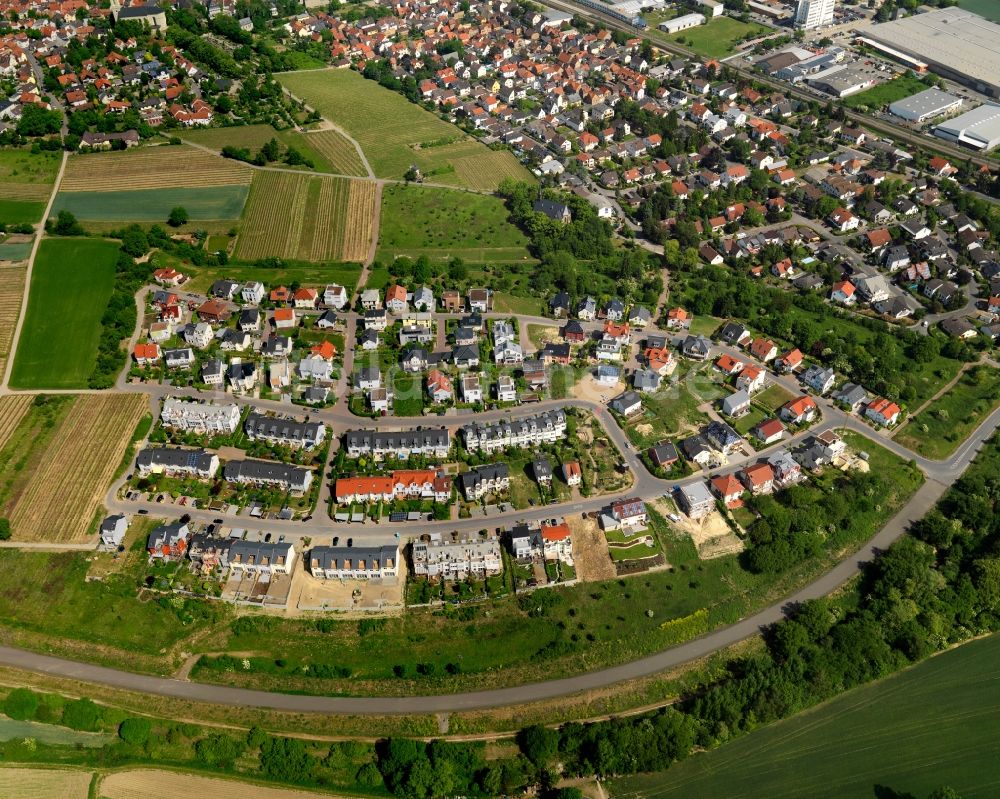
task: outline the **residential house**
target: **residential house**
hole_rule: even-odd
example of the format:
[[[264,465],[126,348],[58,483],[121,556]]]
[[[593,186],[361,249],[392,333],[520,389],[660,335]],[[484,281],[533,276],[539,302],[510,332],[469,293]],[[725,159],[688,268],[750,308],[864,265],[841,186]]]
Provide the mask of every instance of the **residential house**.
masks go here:
[[[818,416],[818,408],[814,400],[806,394],[801,397],[791,400],[781,407],[779,414],[781,419],[794,424],[803,424],[811,422]]]
[[[888,427],[894,425],[898,422],[901,410],[897,404],[885,398],[876,398],[868,403],[865,407],[865,417],[882,426]]]

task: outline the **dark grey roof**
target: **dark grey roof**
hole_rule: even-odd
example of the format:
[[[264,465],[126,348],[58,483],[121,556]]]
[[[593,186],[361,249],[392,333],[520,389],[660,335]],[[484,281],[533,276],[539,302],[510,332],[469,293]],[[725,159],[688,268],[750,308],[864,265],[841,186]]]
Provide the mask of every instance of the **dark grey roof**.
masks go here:
[[[353,567],[362,559],[372,568],[396,567],[398,559],[398,548],[390,545],[384,545],[375,547],[335,547],[321,546],[312,548],[309,553],[310,570],[315,569],[329,570],[348,568],[345,564],[349,560]]]
[[[307,441],[314,441],[322,438],[324,425],[319,422],[300,422],[293,419],[272,417],[257,413],[250,413],[247,418],[245,425],[245,429],[248,435],[265,438]]]
[[[212,462],[213,454],[201,449],[185,449],[161,447],[149,447],[142,450],[138,455],[136,461],[139,467],[161,466],[170,469],[195,469],[199,471],[210,471]]]
[[[284,484],[295,487],[304,487],[310,470],[281,463],[249,460],[232,460],[227,463],[224,470],[224,476],[227,481],[236,481],[243,480],[248,481]]]

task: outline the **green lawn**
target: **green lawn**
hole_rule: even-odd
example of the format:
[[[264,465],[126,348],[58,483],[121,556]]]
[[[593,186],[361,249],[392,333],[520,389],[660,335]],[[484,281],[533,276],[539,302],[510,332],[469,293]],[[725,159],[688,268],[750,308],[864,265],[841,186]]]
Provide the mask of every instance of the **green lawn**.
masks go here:
[[[423,400],[423,391],[421,376],[398,372],[393,376],[393,411],[396,416],[418,416],[422,415],[424,405]]]
[[[852,108],[862,108],[877,109],[927,89],[929,86],[918,77],[904,74],[884,83],[877,85],[872,88],[843,99],[844,104]]]
[[[984,365],[968,370],[953,387],[905,425],[894,438],[897,442],[929,458],[942,459],[951,454],[959,445],[1000,403],[1000,372]]]
[[[644,412],[629,419],[625,431],[632,443],[641,449],[648,447],[664,439],[693,433],[697,427],[708,422],[710,417],[697,409],[700,405],[713,402],[729,393],[728,389],[717,381],[717,375],[708,363],[691,370],[681,378],[668,384],[655,393],[642,395]]]
[[[733,422],[733,428],[741,435],[746,436],[750,430],[760,422],[769,417],[769,414],[757,407],[751,407],[751,410],[743,416]]]
[[[53,205],[52,216],[68,209],[82,222],[165,222],[171,210],[178,206],[185,207],[192,221],[239,220],[250,187],[243,185],[225,185],[200,188],[168,188],[103,192],[60,192]]]
[[[112,292],[118,248],[117,242],[93,239],[51,239],[42,241],[34,263],[27,312],[11,376],[11,385],[20,388],[84,388],[94,367],[101,330],[100,321]]]
[[[377,258],[385,264],[402,255],[414,258],[423,255],[442,261],[456,257],[472,262],[522,261],[528,258],[526,236],[508,220],[508,213],[503,201],[493,196],[415,186],[395,185],[384,188],[382,199],[382,220]]]
[[[720,58],[735,52],[737,42],[746,38],[768,33],[769,29],[756,23],[747,24],[727,16],[721,16],[709,20],[706,24],[669,35],[657,32],[655,38],[661,37],[669,41],[685,45],[700,55],[708,57]]]
[[[773,412],[785,404],[795,396],[782,386],[778,384],[773,384],[762,392],[758,394],[754,397],[754,403]]]
[[[44,212],[46,203],[41,201],[21,201],[4,198],[0,198],[0,222],[7,225],[34,224],[40,221]]]
[[[546,304],[542,298],[517,296],[502,292],[496,292],[494,296],[494,311],[498,312],[536,316],[543,316],[546,309]]]
[[[993,635],[937,656],[885,680],[850,691],[817,708],[743,736],[715,750],[693,756],[662,773],[612,780],[609,793],[615,799],[714,799],[721,797],[772,799],[807,797],[814,799],[869,799],[873,797],[924,797],[937,788],[948,784],[964,799],[995,797],[1000,783],[1000,760],[996,755],[996,741],[1000,733],[1000,684],[995,666],[1000,655],[1000,636]]]
[[[351,70],[324,70],[286,73],[276,76],[283,85],[331,121],[341,126],[359,142],[375,173],[380,177],[400,179],[414,165],[420,169],[426,180],[488,191],[494,190],[505,177],[533,181],[530,174],[509,151],[493,151],[447,121]]]
[[[719,327],[724,320],[713,316],[695,316],[691,323],[689,332],[693,335],[703,335],[707,337],[712,335]]]

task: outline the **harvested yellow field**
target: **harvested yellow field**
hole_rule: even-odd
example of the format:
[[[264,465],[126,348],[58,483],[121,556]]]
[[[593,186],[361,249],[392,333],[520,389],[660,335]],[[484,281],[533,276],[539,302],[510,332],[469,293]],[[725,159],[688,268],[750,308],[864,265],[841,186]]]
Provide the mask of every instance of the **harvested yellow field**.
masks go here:
[[[52,183],[29,183],[9,182],[0,180],[0,198],[21,201],[47,201],[52,191]]]
[[[0,398],[0,450],[4,446],[31,405],[34,398],[33,395],[9,395]]]
[[[234,780],[213,778],[162,770],[149,769],[118,772],[105,777],[100,784],[99,794],[102,799],[201,799],[208,796],[214,799],[315,799],[332,796],[330,794],[292,789],[271,788]]]
[[[220,157],[186,145],[145,148],[123,151],[70,156],[60,188],[63,192],[86,191],[119,191],[162,188],[201,188],[210,186],[250,184],[254,170],[236,161]]]
[[[308,261],[359,261],[367,257],[375,208],[375,186],[374,182],[274,171],[262,171],[254,175],[234,253],[238,259],[254,260],[270,257]]]
[[[26,272],[26,266],[2,266],[0,270],[0,376],[4,372],[9,354],[17,319],[20,312]]]
[[[0,773],[0,794],[11,799],[86,799],[91,779],[91,772],[65,770],[16,768],[1,768]]]
[[[366,176],[367,172],[353,143],[335,130],[326,130],[313,133],[304,134],[306,140],[311,147],[328,161],[334,173],[346,175]]]
[[[15,537],[20,540],[43,540],[47,542],[82,542],[122,459],[137,424],[147,410],[146,396],[136,394],[79,395],[55,430],[43,455],[36,463],[33,474],[19,484],[18,489],[9,499],[5,513],[10,520]]]
[[[372,181],[352,181],[344,226],[342,261],[365,261],[370,250],[374,216],[377,211],[376,196],[376,184]]]

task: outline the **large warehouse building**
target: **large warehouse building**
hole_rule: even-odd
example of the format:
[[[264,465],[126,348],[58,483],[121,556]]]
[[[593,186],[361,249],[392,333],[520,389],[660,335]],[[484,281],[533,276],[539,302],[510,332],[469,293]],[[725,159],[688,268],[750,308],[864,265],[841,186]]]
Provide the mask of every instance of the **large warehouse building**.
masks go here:
[[[906,98],[890,104],[889,111],[894,115],[911,122],[921,123],[929,119],[957,110],[961,106],[962,98],[935,88],[930,88]]]
[[[945,77],[965,84],[991,97],[1000,97],[1000,26],[966,10],[953,8],[939,9],[871,27],[859,38],[891,55],[906,61],[918,67],[923,64]]]
[[[933,130],[936,136],[982,150],[990,150],[1000,145],[1000,105],[987,103],[939,125]]]

